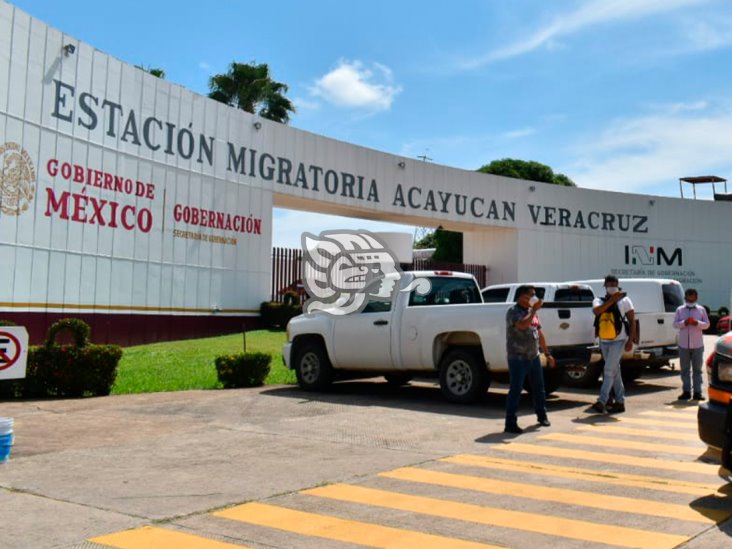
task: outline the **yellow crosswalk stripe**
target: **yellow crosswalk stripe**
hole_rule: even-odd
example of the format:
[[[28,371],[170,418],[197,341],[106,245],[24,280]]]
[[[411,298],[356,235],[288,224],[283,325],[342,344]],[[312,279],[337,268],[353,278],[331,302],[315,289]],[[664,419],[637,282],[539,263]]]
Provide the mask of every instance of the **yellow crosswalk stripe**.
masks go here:
[[[594,432],[600,434],[604,433],[617,434],[622,434],[634,436],[641,436],[651,438],[686,441],[699,441],[699,436],[695,433],[685,432],[681,433],[665,431],[624,427],[598,423],[591,425],[585,425],[577,427],[578,430]]]
[[[638,450],[650,452],[656,452],[680,454],[694,456],[698,456],[704,452],[704,448],[650,443],[639,441],[632,441],[614,438],[610,439],[601,437],[595,437],[562,433],[551,433],[537,438],[544,440],[559,441],[585,445],[605,447],[612,451],[618,448]]]
[[[551,457],[565,458],[571,460],[583,460],[616,465],[622,465],[680,472],[703,474],[718,477],[719,466],[698,462],[688,462],[664,460],[660,459],[619,454],[606,441],[607,452],[597,452],[566,448],[560,448],[512,442],[508,444],[497,445],[493,448],[503,451],[514,452]]]
[[[698,405],[671,405],[663,407],[666,410],[677,411],[692,414],[698,413]]]
[[[615,419],[621,423],[627,423],[639,425],[662,427],[670,427],[676,430],[686,431],[690,432],[697,433],[698,429],[696,424],[673,421],[666,421],[654,419],[650,419],[627,417],[616,418]]]
[[[603,543],[610,541],[614,545],[639,548],[670,548],[687,541],[688,537],[625,527],[615,526],[542,514],[524,512],[464,503],[428,497],[410,495],[352,485],[337,484],[306,490],[301,493],[347,502],[368,505],[417,513],[492,526],[496,526],[590,542]]]
[[[709,524],[719,522],[731,515],[732,511],[705,508],[693,509],[687,505],[672,504],[645,499],[610,495],[556,487],[515,482],[408,467],[378,474],[379,476],[394,479],[501,495],[587,507],[605,510],[676,519]]]
[[[241,545],[236,545],[168,529],[148,526],[134,529],[88,539],[93,543],[123,549],[161,549],[165,548],[178,549],[250,549]]]
[[[680,422],[689,423],[696,425],[697,421],[697,418],[691,414],[668,411],[647,410],[639,413],[639,415],[648,416],[658,417]]]
[[[512,459],[504,459],[491,456],[467,455],[457,455],[439,459],[441,461],[460,465],[547,476],[647,489],[698,496],[705,496],[713,494],[722,486],[667,478],[588,469],[541,463],[536,461],[528,462]]]
[[[389,549],[501,549],[497,546],[379,525],[377,524],[344,519],[260,503],[252,502],[213,513],[215,516],[303,535],[357,544],[362,546]]]

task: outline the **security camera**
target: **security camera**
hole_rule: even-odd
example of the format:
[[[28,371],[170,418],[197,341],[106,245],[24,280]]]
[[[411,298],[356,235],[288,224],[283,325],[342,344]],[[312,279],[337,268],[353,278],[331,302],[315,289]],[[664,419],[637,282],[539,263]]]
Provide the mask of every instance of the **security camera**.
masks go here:
[[[66,56],[73,54],[74,54],[76,49],[75,45],[71,44],[67,44],[63,46],[63,50],[64,50]]]

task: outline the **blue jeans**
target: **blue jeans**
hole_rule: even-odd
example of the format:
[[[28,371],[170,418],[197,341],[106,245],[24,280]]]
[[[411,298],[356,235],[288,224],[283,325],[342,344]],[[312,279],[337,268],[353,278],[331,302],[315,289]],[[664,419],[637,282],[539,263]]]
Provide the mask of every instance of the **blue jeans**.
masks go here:
[[[530,383],[536,415],[539,420],[546,418],[547,414],[545,403],[546,399],[543,375],[540,359],[538,356],[532,359],[514,358],[508,358],[510,385],[507,401],[506,410],[506,426],[513,426],[517,425],[517,413],[524,382],[527,376]]]
[[[702,368],[704,348],[688,349],[679,347],[679,354],[681,369],[681,373],[683,392],[687,393],[691,393],[691,371],[693,368],[693,390],[694,394],[701,394],[703,385],[702,380]]]
[[[616,403],[623,403],[625,398],[624,391],[624,386],[622,380],[620,363],[626,342],[626,339],[619,341],[612,341],[600,340],[600,348],[604,360],[603,379],[599,399],[603,404],[607,403],[611,389],[614,389]]]

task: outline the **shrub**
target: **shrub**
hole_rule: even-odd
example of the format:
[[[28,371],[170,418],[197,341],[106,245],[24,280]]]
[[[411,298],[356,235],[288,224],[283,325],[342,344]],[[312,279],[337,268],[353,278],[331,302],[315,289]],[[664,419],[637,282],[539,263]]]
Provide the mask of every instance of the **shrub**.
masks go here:
[[[90,328],[86,323],[78,319],[69,318],[58,321],[49,328],[46,340],[42,346],[33,346],[29,348],[26,375],[25,379],[15,380],[11,383],[0,383],[0,397],[31,397],[64,396],[79,397],[87,394],[94,395],[108,395],[116,378],[117,366],[122,355],[122,349],[115,345],[97,345],[89,343]],[[58,345],[55,339],[62,331],[69,331],[73,337],[74,345]]]
[[[58,334],[65,332],[71,332],[75,346],[80,348],[85,346],[89,343],[90,331],[89,325],[81,319],[71,318],[66,318],[58,321],[51,325],[48,331],[44,345],[49,348],[55,345]]]
[[[239,354],[218,356],[215,360],[215,364],[219,381],[223,384],[224,388],[249,387],[253,387],[262,385],[270,371],[271,355],[267,353],[255,352],[248,352]]]
[[[264,328],[285,328],[290,319],[302,313],[302,305],[291,305],[283,303],[271,302],[262,302],[260,309],[261,321]]]

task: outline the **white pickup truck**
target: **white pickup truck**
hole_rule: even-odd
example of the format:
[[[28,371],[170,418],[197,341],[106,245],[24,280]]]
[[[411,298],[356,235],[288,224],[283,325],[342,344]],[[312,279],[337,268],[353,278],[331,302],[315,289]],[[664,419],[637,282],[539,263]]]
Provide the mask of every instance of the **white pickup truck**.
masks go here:
[[[546,335],[548,344],[553,347],[553,353],[558,361],[566,363],[563,374],[563,384],[571,386],[586,386],[596,381],[601,373],[602,364],[590,364],[591,354],[586,354],[587,360],[580,362],[574,360],[577,355],[576,347],[594,341],[594,315],[592,311],[592,303],[595,297],[593,290],[589,285],[578,283],[534,282],[528,284],[534,286],[537,296],[545,302],[539,313],[543,331]],[[524,283],[508,283],[488,286],[481,291],[485,303],[514,303],[516,289]]]
[[[301,315],[292,319],[287,326],[288,340],[283,349],[283,358],[288,368],[295,370],[299,385],[306,390],[324,389],[338,376],[351,378],[383,375],[392,383],[403,383],[414,377],[438,376],[443,395],[450,401],[464,403],[475,401],[486,392],[492,380],[508,381],[505,335],[505,317],[509,303],[484,304],[475,278],[470,274],[442,271],[403,272],[398,281],[393,301],[372,297],[360,313],[339,316],[323,311]],[[561,382],[562,368],[545,369],[546,392],[554,392]],[[429,292],[421,295],[418,290],[404,291],[417,278],[428,278],[431,284]],[[575,348],[577,361],[587,361],[587,348],[593,343],[591,338]]]

